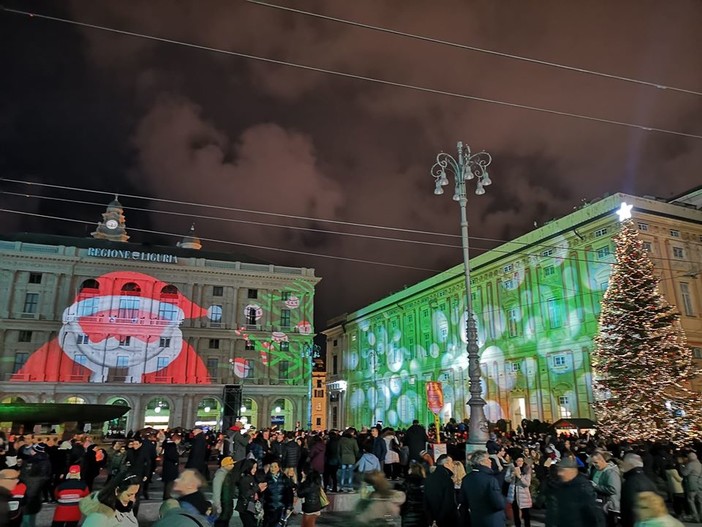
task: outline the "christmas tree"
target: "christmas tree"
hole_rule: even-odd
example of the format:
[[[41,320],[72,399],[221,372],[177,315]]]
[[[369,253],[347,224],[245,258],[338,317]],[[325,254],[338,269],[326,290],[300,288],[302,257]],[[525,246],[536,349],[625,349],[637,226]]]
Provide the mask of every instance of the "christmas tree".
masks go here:
[[[603,301],[593,356],[595,407],[600,432],[606,436],[634,441],[656,441],[684,443],[701,436],[702,422],[698,396],[688,388],[690,379],[694,374],[691,352],[687,346],[677,310],[660,294],[652,262],[631,219],[626,219],[614,239],[616,244],[616,260]]]

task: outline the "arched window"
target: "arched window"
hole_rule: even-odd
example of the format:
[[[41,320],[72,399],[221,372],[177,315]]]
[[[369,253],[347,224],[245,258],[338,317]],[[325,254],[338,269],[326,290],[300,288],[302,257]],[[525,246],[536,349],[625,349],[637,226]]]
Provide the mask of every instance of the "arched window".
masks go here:
[[[178,296],[178,288],[172,285],[167,285],[162,288],[160,295],[159,314],[159,320],[177,320],[178,308],[177,304]]]
[[[79,293],[84,294],[98,294],[100,286],[97,280],[93,279],[89,279],[84,281],[81,285],[79,289]]]
[[[118,317],[122,319],[134,319],[138,317],[140,306],[141,287],[138,284],[131,282],[124,285],[121,290],[121,295],[119,303]]]

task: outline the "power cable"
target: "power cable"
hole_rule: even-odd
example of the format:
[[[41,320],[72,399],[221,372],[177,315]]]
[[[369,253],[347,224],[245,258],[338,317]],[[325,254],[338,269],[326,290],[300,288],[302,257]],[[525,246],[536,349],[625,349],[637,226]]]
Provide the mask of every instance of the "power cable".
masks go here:
[[[243,209],[237,209],[200,203],[187,202],[144,196],[120,194],[120,196],[130,197],[134,199],[159,201],[197,207],[222,209],[297,218],[303,217]],[[469,240],[485,241],[504,244],[508,243],[519,244],[541,251],[552,249],[556,251],[570,249],[569,245],[558,245],[543,243],[533,243],[482,237],[469,236]],[[338,220],[327,220],[304,216],[305,220],[316,222],[330,222],[370,228],[396,230],[414,233],[459,237],[455,235],[405,229],[368,224],[345,222]],[[0,178],[0,181],[7,181],[42,187],[56,188],[80,192],[94,193],[114,196],[115,192],[85,189],[57,185]],[[482,247],[472,244],[471,250],[523,256],[545,258],[550,257],[531,251],[508,251],[493,247]],[[79,200],[1,191],[0,194],[8,194],[18,196],[86,204],[103,207],[104,203],[88,202]],[[463,246],[418,241],[407,239],[392,238],[368,235],[358,235],[368,239],[390,240],[407,243],[427,244],[451,248],[460,248]],[[264,226],[283,228],[300,229],[304,228],[254,222],[211,216],[201,216],[207,219],[247,223]],[[199,215],[133,207],[127,209],[156,213],[172,214],[189,217],[198,217]],[[557,256],[558,260],[569,260],[587,263],[596,262],[592,260]],[[692,260],[685,260],[661,257],[657,260],[672,262],[687,262],[692,264]],[[319,229],[318,233],[335,234],[354,235],[349,233]]]
[[[39,18],[118,34],[187,47],[204,51],[223,54],[320,73],[412,90],[455,98],[493,104],[506,107],[527,110],[588,121],[646,131],[698,139],[702,139],[702,135],[665,129],[610,119],[596,117],[557,110],[481,97],[398,82],[302,64],[245,53],[211,47],[178,40],[160,37],[123,30],[57,17],[1,7],[2,10],[10,13],[24,15],[34,18]]]
[[[322,254],[251,244],[208,238],[199,236],[200,240],[216,243],[220,243],[256,249],[267,250],[307,256],[347,261],[358,263],[377,265],[436,273],[442,272],[441,270],[396,264],[370,260]],[[36,217],[58,221],[64,221],[94,226],[95,222],[60,216],[55,216],[31,212],[0,208],[0,212]],[[135,228],[130,228],[131,231],[168,236],[178,238],[183,238],[182,234],[147,229]]]
[[[612,74],[597,71],[544,60],[477,47],[406,32],[326,15],[318,13],[256,0],[245,0],[249,3],[271,8],[295,13],[357,27],[422,41],[509,59],[581,73],[660,89],[701,96],[702,92],[688,89],[675,87],[658,83]]]

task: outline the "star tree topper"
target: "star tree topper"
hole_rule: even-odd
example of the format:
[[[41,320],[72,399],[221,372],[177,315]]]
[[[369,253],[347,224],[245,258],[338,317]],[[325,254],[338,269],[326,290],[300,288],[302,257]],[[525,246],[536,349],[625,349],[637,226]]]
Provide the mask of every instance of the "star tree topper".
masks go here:
[[[616,212],[619,217],[619,221],[622,222],[626,220],[631,218],[631,211],[634,205],[630,205],[623,201],[618,211]]]

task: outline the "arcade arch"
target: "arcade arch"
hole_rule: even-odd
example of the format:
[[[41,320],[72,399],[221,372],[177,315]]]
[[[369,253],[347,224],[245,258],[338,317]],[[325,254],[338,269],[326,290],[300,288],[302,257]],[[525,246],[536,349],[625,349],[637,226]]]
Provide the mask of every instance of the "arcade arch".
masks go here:
[[[294,415],[294,404],[290,399],[284,398],[276,398],[270,406],[270,424],[286,430],[292,430],[295,428]]]
[[[169,428],[171,411],[173,404],[168,398],[161,396],[151,399],[146,405],[144,412],[144,426],[147,427],[164,430]]]
[[[222,419],[222,403],[215,397],[204,397],[198,405],[195,420],[195,425],[217,429],[221,429]]]
[[[244,397],[242,400],[242,406],[240,409],[241,421],[246,425],[248,424],[254,426],[259,427],[258,418],[258,404],[253,398]]]

